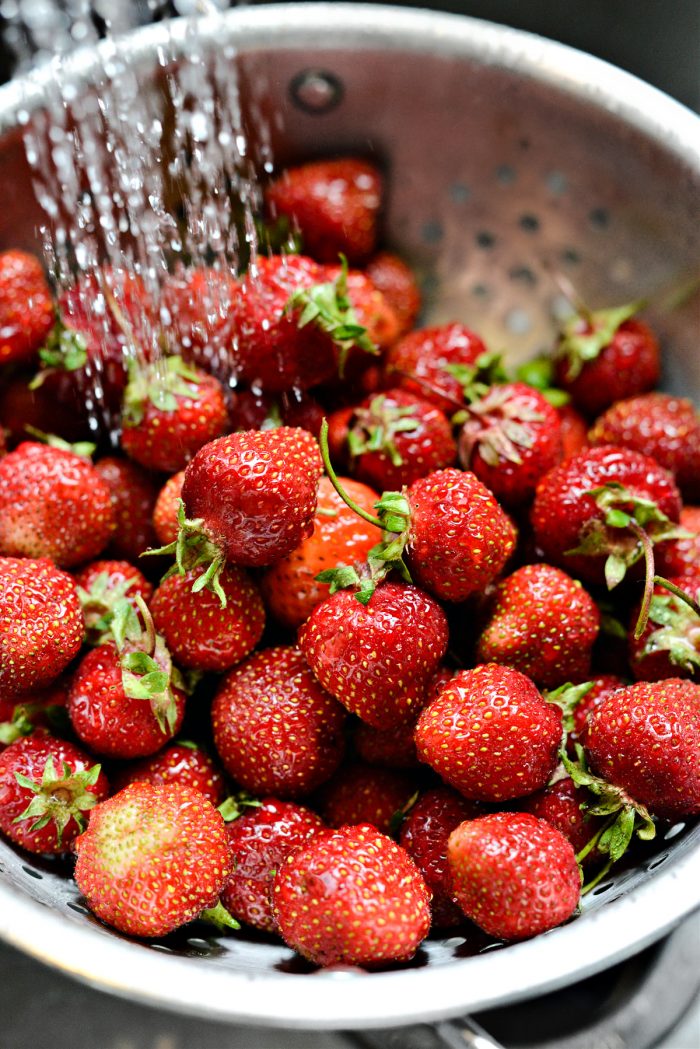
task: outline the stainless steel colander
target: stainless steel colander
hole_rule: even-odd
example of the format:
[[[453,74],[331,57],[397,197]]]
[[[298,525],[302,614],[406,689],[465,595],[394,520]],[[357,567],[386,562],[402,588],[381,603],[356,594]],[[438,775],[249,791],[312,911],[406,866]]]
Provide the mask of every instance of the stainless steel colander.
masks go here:
[[[699,298],[672,294],[699,274],[698,207],[700,200],[700,120],[661,93],[598,60],[530,35],[459,17],[391,8],[332,3],[243,9],[200,22],[197,37],[213,49],[234,42],[243,98],[255,97],[255,111],[271,115],[272,151],[277,164],[337,152],[375,154],[387,168],[386,240],[414,263],[423,280],[429,321],[464,320],[512,359],[549,347],[562,302],[553,274],[562,273],[594,307],[649,297],[649,315],[665,345],[665,387],[686,393],[700,393]],[[461,935],[428,941],[412,967],[372,974],[350,971],[301,972],[287,948],[241,935],[178,935],[158,945],[135,943],[108,930],[89,916],[73,884],[52,867],[0,844],[0,936],[37,957],[107,991],[170,1009],[243,1023],[314,1028],[367,1028],[441,1018],[542,993],[611,965],[657,939],[700,904],[700,826],[678,824],[661,837],[651,857],[604,880],[586,901],[581,917],[535,940],[470,956]],[[14,83],[0,90],[0,247],[34,246],[39,215],[18,126],[43,108],[52,74],[48,70],[29,83]],[[154,89],[165,28],[159,26],[138,32],[120,46],[124,58],[139,70],[144,90]],[[86,52],[75,55],[65,73],[80,93],[98,78],[99,54]],[[182,49],[186,40],[184,26],[176,26],[169,42]]]

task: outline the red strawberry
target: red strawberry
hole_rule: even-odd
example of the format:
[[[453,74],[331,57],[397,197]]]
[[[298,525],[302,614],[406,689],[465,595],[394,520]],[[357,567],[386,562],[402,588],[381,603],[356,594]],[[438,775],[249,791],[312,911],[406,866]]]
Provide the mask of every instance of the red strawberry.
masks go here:
[[[208,800],[190,787],[173,784],[157,786],[136,782],[93,809],[88,830],[76,841],[77,859],[75,879],[90,908],[97,917],[127,935],[146,937],[161,937],[199,916],[216,904],[232,866],[224,821]]]
[[[235,665],[251,652],[260,639],[265,625],[265,611],[257,586],[245,571],[230,564],[219,575],[219,583],[227,600],[223,609],[216,595],[205,588],[193,593],[198,580],[202,577],[202,570],[194,569],[184,576],[174,575],[164,580],[157,589],[150,605],[156,628],[164,637],[169,649],[180,665],[200,671],[223,671]]]
[[[353,736],[355,748],[360,759],[368,764],[400,769],[415,769],[419,766],[413,737],[414,725],[410,723],[383,730],[375,728],[362,721],[358,721]]]
[[[394,824],[409,803],[415,792],[414,784],[411,778],[402,772],[355,763],[342,766],[318,793],[316,804],[326,824],[334,828],[361,823],[371,825],[383,833],[391,835],[394,829]]]
[[[457,451],[450,424],[444,414],[429,402],[401,389],[395,389],[368,398],[355,409],[347,436],[347,459],[351,464],[352,473],[361,481],[380,491],[398,489],[436,470],[451,466],[455,462]]]
[[[690,677],[700,681],[700,615],[682,599],[660,584],[653,587],[647,623],[639,637],[635,636],[634,629],[641,611],[641,601],[634,610],[628,637],[630,666],[635,679],[653,681],[668,678],[683,678]],[[667,580],[696,601],[700,601],[700,562],[694,574]]]
[[[518,671],[495,664],[482,664],[471,670],[459,672],[423,710],[416,726],[415,738],[419,757],[428,764],[447,782],[467,797],[480,801],[495,802],[523,796],[545,786],[555,768],[562,737],[562,718],[560,709],[545,700],[530,679]]]
[[[365,267],[365,272],[374,285],[382,294],[395,313],[400,327],[399,334],[403,335],[412,329],[421,306],[420,292],[413,272],[407,264],[395,254],[384,251],[373,256]]]
[[[155,755],[130,764],[120,771],[114,778],[114,790],[120,790],[132,783],[143,782],[156,786],[174,784],[193,788],[206,797],[216,807],[224,800],[225,790],[223,775],[209,756],[202,748],[193,743],[181,741],[170,745]]]
[[[29,387],[30,376],[18,375],[6,382],[0,391],[0,423],[6,432],[8,444],[12,446],[30,438],[38,430],[57,435],[70,443],[89,439],[90,431],[87,412],[84,404],[67,404],[57,398],[56,393],[44,385],[35,389]]]
[[[179,529],[178,513],[181,499],[185,473],[184,469],[170,477],[161,490],[157,497],[153,512],[153,525],[158,541],[165,546],[172,544],[177,540]]]
[[[519,382],[492,386],[482,396],[472,399],[465,409],[466,417],[459,436],[459,457],[464,468],[469,469],[503,502],[509,505],[525,502],[532,497],[539,479],[558,462],[562,455],[560,418],[557,411],[540,392],[525,384]]]
[[[382,534],[377,527],[366,522],[347,506],[337,493],[328,479],[324,477],[319,482],[317,507],[313,522],[313,531],[295,549],[268,568],[262,579],[261,590],[269,609],[279,622],[290,628],[297,628],[307,619],[315,607],[329,595],[329,584],[318,580],[319,573],[332,568],[341,563],[352,564],[363,561],[371,549],[380,541]],[[343,487],[362,508],[369,512],[379,497],[372,489],[356,481],[342,479]]]
[[[463,923],[463,914],[455,904],[451,873],[447,862],[447,847],[449,836],[455,828],[465,821],[483,814],[480,805],[469,801],[447,787],[438,787],[425,792],[410,809],[401,827],[400,843],[417,865],[432,893],[431,909],[433,928],[446,929]]]
[[[385,370],[393,385],[397,385],[429,401],[446,413],[451,413],[463,404],[463,385],[453,373],[454,366],[473,366],[486,351],[485,345],[477,335],[461,324],[449,324],[441,326],[417,330],[405,336],[389,350],[385,360]]]
[[[182,573],[194,564],[210,563],[204,579],[216,591],[223,605],[226,599],[216,581],[225,563],[259,567],[271,564],[288,554],[311,532],[322,465],[317,443],[307,431],[283,427],[272,431],[232,434],[213,441],[201,448],[185,472],[182,495],[187,518],[182,521],[177,547],[178,563]]]
[[[346,711],[316,681],[297,648],[281,646],[257,652],[228,674],[219,688],[212,707],[212,720],[215,745],[226,770],[245,789],[255,794],[273,794],[283,798],[295,798],[308,794],[330,777],[340,763],[344,747],[343,732]]]
[[[568,839],[577,855],[582,852],[604,824],[603,818],[590,816],[584,809],[591,804],[591,798],[584,790],[576,786],[572,779],[567,777],[526,798],[522,810],[546,821],[558,830]],[[600,860],[600,855],[594,846],[580,861],[587,865]]]
[[[42,733],[13,742],[0,756],[0,830],[15,843],[34,853],[62,853],[70,850],[71,843],[85,826],[87,814],[97,803],[107,797],[109,789],[106,777],[88,755],[74,745]]]
[[[354,590],[339,590],[316,607],[299,633],[299,646],[314,673],[323,686],[351,711],[376,728],[389,728],[414,719],[426,699],[426,688],[447,648],[448,640],[447,621],[441,608],[433,599],[415,587],[403,584],[383,582],[375,589],[367,603],[361,603]]]
[[[273,912],[279,931],[287,944],[314,963],[325,966],[340,964],[366,966],[410,959],[427,933],[430,923],[429,892],[419,871],[405,851],[369,824],[320,833],[286,858],[276,876],[273,888]]]
[[[170,655],[161,637],[155,633],[152,620],[145,604],[139,605],[144,625],[126,602],[126,615],[110,625],[116,639],[92,650],[82,660],[72,682],[69,699],[69,713],[74,730],[81,740],[97,753],[115,757],[131,758],[152,755],[178,732],[183,719],[185,698],[179,675],[172,665]]]
[[[677,484],[687,499],[700,497],[700,418],[691,400],[656,392],[616,402],[596,421],[588,437],[592,445],[619,445],[642,453],[654,459],[673,474]]]
[[[33,256],[21,251],[12,250],[0,253],[0,366],[13,362],[31,362],[48,335],[54,323],[54,310],[50,290],[39,261]]]
[[[524,566],[505,578],[497,585],[493,610],[478,640],[477,657],[480,662],[492,662],[508,665],[528,675],[541,687],[555,688],[570,680],[580,681],[585,679],[590,669],[591,651],[599,629],[600,615],[594,601],[579,583],[557,568],[544,564],[532,564]]]
[[[75,583],[68,574],[58,569],[47,559],[36,560],[0,557],[0,694],[4,697],[16,695],[43,687],[55,680],[77,654],[81,646],[84,630],[83,615]]]
[[[560,565],[575,576],[592,583],[607,581],[610,588],[620,582],[628,569],[643,559],[647,542],[656,543],[676,536],[681,504],[679,493],[670,475],[652,459],[637,452],[610,445],[589,449],[565,461],[544,476],[538,486],[532,512],[532,522],[536,541],[546,559]]]
[[[70,567],[98,556],[106,546],[116,527],[109,489],[90,462],[70,451],[34,442],[25,442],[0,460],[0,552],[10,556],[49,557],[62,567]]]
[[[574,913],[579,900],[580,878],[572,846],[562,833],[547,822],[529,814],[501,812],[462,823],[449,837],[448,858],[455,896],[464,913],[488,934],[506,940],[520,940],[540,934],[562,923]]]
[[[562,446],[562,458],[567,458],[577,454],[588,446],[588,426],[585,419],[571,404],[568,403],[557,407],[560,421]]]
[[[607,310],[578,312],[568,321],[562,333],[557,350],[556,375],[557,384],[570,393],[576,406],[588,415],[596,416],[614,402],[653,389],[658,383],[660,370],[658,341],[648,326],[633,318],[638,308],[637,302],[625,306]]]
[[[238,291],[237,283],[228,272],[209,268],[200,267],[181,271],[165,279],[160,300],[161,322],[172,352],[180,355],[187,361],[208,372],[225,375],[230,369],[230,353],[232,338],[230,315],[231,305]]]
[[[121,444],[125,454],[147,468],[172,473],[183,468],[201,447],[227,430],[228,416],[224,390],[220,382],[213,376],[185,364],[180,357],[168,357],[153,364],[130,369],[130,380],[125,392]]]
[[[590,714],[613,693],[622,688],[626,687],[627,683],[624,679],[614,674],[603,674],[592,679],[592,687],[575,706],[572,713],[573,727],[568,734],[569,743],[574,744],[583,738],[587,721]]]
[[[324,417],[324,410],[315,398],[306,391],[294,390],[273,395],[251,390],[237,389],[233,397],[233,404],[230,414],[231,431],[265,430],[284,425],[306,429],[317,437]]]
[[[42,690],[29,693],[22,693],[8,698],[4,697],[0,698],[0,752],[8,745],[23,737],[30,735],[37,729],[55,727],[63,721],[67,721],[66,708],[68,696],[68,688],[66,682],[60,679]]]
[[[683,532],[692,534],[673,540],[664,545],[664,566],[667,573],[672,576],[694,575],[700,562],[700,507],[686,506],[681,509],[680,518],[680,525]]]
[[[374,250],[377,233],[377,216],[381,201],[382,179],[375,165],[360,159],[345,157],[335,160],[321,160],[288,169],[265,190],[266,205],[273,217],[285,216],[300,230],[305,250],[317,261],[331,263],[337,260],[339,253],[343,253],[354,263],[364,261]]]
[[[667,819],[700,814],[700,686],[675,678],[651,683],[643,682],[618,690],[603,702],[589,715],[584,738],[585,753],[592,770],[658,817]]]
[[[116,529],[110,541],[109,552],[116,558],[134,561],[148,548],[155,545],[155,535],[152,520],[157,494],[157,488],[152,478],[141,468],[129,460],[115,457],[106,457],[95,463],[95,469],[109,488],[116,522]]]
[[[111,638],[111,625],[117,604],[126,600],[137,611],[136,594],[148,603],[153,593],[153,588],[140,571],[127,561],[101,560],[90,563],[75,576],[83,611],[88,643],[95,645]]]
[[[323,828],[323,823],[319,816],[299,804],[266,797],[259,806],[247,809],[226,826],[233,862],[233,870],[222,892],[222,902],[229,912],[240,921],[267,932],[276,932],[276,925],[272,912],[272,885],[275,874],[289,854],[302,846]]]

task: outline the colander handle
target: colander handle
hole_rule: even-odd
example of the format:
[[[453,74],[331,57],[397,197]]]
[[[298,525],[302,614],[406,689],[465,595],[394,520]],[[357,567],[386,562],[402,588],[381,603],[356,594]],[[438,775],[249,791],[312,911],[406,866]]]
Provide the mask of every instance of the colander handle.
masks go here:
[[[352,1037],[355,1042],[364,1049],[503,1049],[502,1045],[491,1037],[482,1027],[469,1016],[453,1020],[443,1021],[433,1024],[418,1025],[384,1030],[355,1032]]]

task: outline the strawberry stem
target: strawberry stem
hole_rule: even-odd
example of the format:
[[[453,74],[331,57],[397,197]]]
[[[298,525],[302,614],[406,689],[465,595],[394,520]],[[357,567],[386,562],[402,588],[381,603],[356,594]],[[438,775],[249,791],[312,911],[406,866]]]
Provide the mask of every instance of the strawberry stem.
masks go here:
[[[645,530],[631,517],[628,526],[637,537],[641,545],[645,563],[645,581],[643,598],[638,619],[634,632],[634,640],[639,640],[647,624],[655,579],[653,545]]]
[[[587,894],[595,888],[609,872],[614,862],[614,859],[609,859],[597,874],[586,884],[581,889],[580,894],[582,897]]]
[[[653,580],[656,585],[660,586],[669,591],[684,602],[700,617],[700,604],[689,594],[673,583],[663,577],[658,575],[654,575]]]
[[[330,461],[328,441],[328,421],[324,418],[322,422],[319,437],[319,443],[324,466],[328,477],[335,490],[348,507],[369,523],[383,530],[384,526],[379,518],[370,514],[351,498],[341,485]]]
[[[600,839],[605,832],[617,819],[617,813],[614,813],[598,830],[583,848],[579,852],[576,856],[577,863],[581,864],[582,862],[597,845]]]

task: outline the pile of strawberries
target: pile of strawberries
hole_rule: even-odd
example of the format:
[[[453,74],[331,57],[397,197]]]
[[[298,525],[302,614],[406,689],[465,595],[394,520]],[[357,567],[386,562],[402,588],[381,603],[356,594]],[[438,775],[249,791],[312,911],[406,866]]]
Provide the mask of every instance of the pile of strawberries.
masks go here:
[[[657,340],[632,307],[575,313],[548,356],[513,371],[461,323],[414,329],[421,299],[412,273],[396,255],[376,249],[383,180],[373,164],[349,158],[293,168],[266,191],[267,221],[293,230],[304,251],[262,251],[240,279],[216,270],[178,269],[155,300],[139,277],[105,269],[84,278],[55,302],[38,261],[16,250],[0,255],[0,828],[22,850],[75,857],[75,882],[96,917],[128,935],[157,938],[194,919],[275,934],[315,964],[374,966],[409,959],[427,934],[472,922],[499,941],[528,938],[564,922],[628,849],[643,850],[661,823],[700,814],[700,487],[700,419],[689,400],[652,391],[660,376]]]

